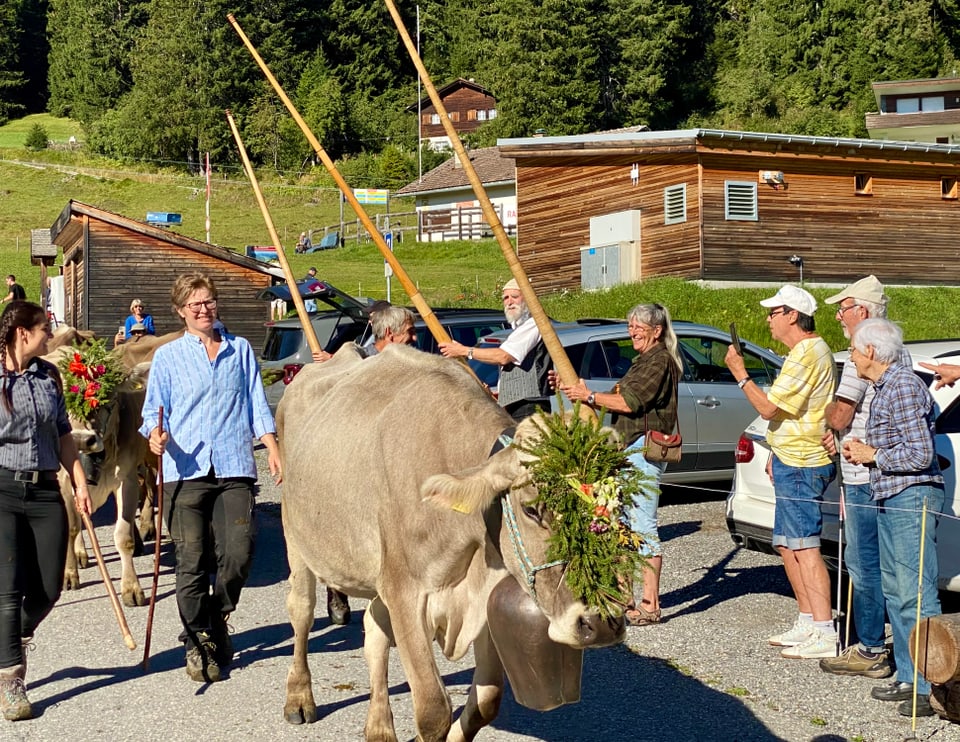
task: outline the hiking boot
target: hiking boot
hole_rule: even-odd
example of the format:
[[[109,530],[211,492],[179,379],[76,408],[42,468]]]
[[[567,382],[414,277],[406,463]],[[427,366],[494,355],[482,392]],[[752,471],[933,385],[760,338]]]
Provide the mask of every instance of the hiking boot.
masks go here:
[[[348,595],[328,587],[327,590],[327,605],[328,615],[332,623],[338,625],[346,625],[350,623],[351,617],[351,610],[348,601]]]
[[[234,628],[228,622],[229,614],[219,615],[219,619],[215,616],[212,622],[211,633],[211,639],[216,648],[215,653],[215,659],[220,668],[226,668],[231,664],[234,656],[234,651],[232,639],[230,635]]]
[[[916,717],[926,717],[934,715],[936,713],[929,701],[929,695],[917,695]],[[913,717],[913,703],[912,698],[899,703],[898,710],[899,715],[909,717]]]
[[[834,632],[826,633],[815,628],[809,638],[805,641],[792,647],[787,647],[781,651],[781,656],[786,658],[795,659],[831,658],[837,657],[837,636]]]
[[[803,621],[798,617],[793,626],[785,632],[768,638],[768,643],[773,646],[792,647],[802,643],[808,639],[814,632],[814,626],[810,623]]]
[[[0,670],[0,711],[5,719],[11,721],[24,720],[33,718],[32,707],[27,697],[24,680],[25,666],[21,664]]]
[[[217,647],[207,632],[198,632],[196,636],[196,643],[189,646],[186,652],[186,674],[194,681],[212,683],[221,680],[220,669],[216,659]]]
[[[821,659],[819,666],[822,671],[833,674],[849,676],[861,676],[878,679],[889,677],[893,671],[889,663],[886,652],[881,652],[871,656],[865,656],[861,648],[854,646],[846,649],[839,657]]]

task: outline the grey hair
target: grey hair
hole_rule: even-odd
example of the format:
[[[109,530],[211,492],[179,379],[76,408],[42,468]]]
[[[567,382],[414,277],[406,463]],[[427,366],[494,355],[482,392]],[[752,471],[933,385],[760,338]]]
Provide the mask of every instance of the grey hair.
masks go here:
[[[413,324],[414,320],[414,316],[412,312],[404,307],[390,306],[377,311],[372,314],[371,321],[375,339],[380,340],[384,338],[388,330],[395,334],[399,334],[407,323]]]
[[[861,353],[865,353],[868,347],[874,347],[874,359],[879,362],[888,364],[896,362],[900,357],[903,347],[903,333],[899,326],[889,320],[877,318],[865,320],[858,324],[854,330],[851,338],[853,346]]]
[[[886,303],[878,303],[866,300],[854,299],[855,305],[861,307],[867,311],[869,318],[878,319],[885,319],[887,315]]]
[[[677,338],[673,329],[669,311],[662,305],[655,303],[637,304],[629,310],[626,317],[628,323],[632,321],[645,324],[654,327],[662,327],[662,338],[666,348],[676,365],[678,370],[682,370],[683,366],[679,354]]]

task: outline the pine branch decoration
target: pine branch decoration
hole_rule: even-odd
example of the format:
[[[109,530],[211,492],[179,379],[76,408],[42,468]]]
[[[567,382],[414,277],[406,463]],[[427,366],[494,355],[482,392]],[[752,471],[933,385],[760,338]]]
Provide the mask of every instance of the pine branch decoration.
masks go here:
[[[606,616],[620,609],[630,598],[623,593],[643,561],[637,550],[644,538],[630,530],[625,511],[645,492],[657,487],[654,479],[634,467],[612,437],[610,429],[602,428],[599,422],[582,420],[575,411],[572,416],[540,414],[546,430],[538,441],[520,448],[533,459],[525,464],[539,493],[534,503],[552,514],[552,534],[548,542],[547,559],[566,561],[566,581],[573,595]]]

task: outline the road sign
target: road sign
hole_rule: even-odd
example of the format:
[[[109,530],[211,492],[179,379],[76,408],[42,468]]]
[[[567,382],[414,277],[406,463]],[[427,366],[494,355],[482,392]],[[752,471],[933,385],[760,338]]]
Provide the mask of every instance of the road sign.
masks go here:
[[[386,232],[384,235],[384,240],[388,248],[392,252],[393,250],[393,239],[392,232]],[[389,262],[384,258],[384,269],[385,277],[390,278],[393,274],[393,270]]]

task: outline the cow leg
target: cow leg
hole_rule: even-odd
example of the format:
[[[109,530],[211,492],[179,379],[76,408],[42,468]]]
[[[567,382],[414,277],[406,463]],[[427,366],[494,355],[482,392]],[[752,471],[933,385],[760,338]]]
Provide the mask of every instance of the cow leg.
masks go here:
[[[370,687],[370,699],[365,729],[365,739],[369,742],[397,742],[394,721],[389,701],[388,666],[390,647],[394,644],[389,613],[381,600],[377,597],[372,600],[364,613],[364,654],[368,667]]]
[[[81,523],[79,515],[76,510],[71,492],[70,497],[65,499],[68,527],[68,537],[63,584],[64,590],[75,590],[80,588],[80,582],[78,564],[82,567],[86,567],[87,561],[87,555],[81,532]],[[81,553],[83,558],[82,564],[80,558]]]
[[[491,723],[498,713],[503,695],[504,679],[503,665],[488,630],[483,630],[473,644],[476,666],[473,681],[466,704],[457,722],[451,729],[447,737],[447,742],[468,742],[474,738],[481,728]]]
[[[419,742],[440,742],[445,739],[451,726],[452,706],[433,656],[432,635],[428,635],[425,623],[425,598],[418,596],[413,585],[399,584],[384,601],[389,609],[394,636],[403,638],[397,642],[397,647],[411,690]]]
[[[121,595],[123,604],[130,607],[147,605],[133,562],[135,548],[134,523],[138,503],[139,485],[135,469],[120,485],[117,492],[117,505],[118,515],[114,532],[115,543],[121,563]]]
[[[140,489],[140,515],[138,525],[138,531],[143,541],[153,540],[156,536],[155,504],[157,500],[156,493],[156,473],[150,466],[142,465],[142,485]]]
[[[308,661],[308,641],[315,615],[317,579],[302,559],[293,544],[288,542],[287,547],[290,575],[289,579],[290,591],[287,598],[287,608],[294,634],[294,646],[293,661],[287,676],[287,693],[284,709],[284,718],[291,724],[312,723],[317,719],[316,705],[311,685],[312,681]]]

